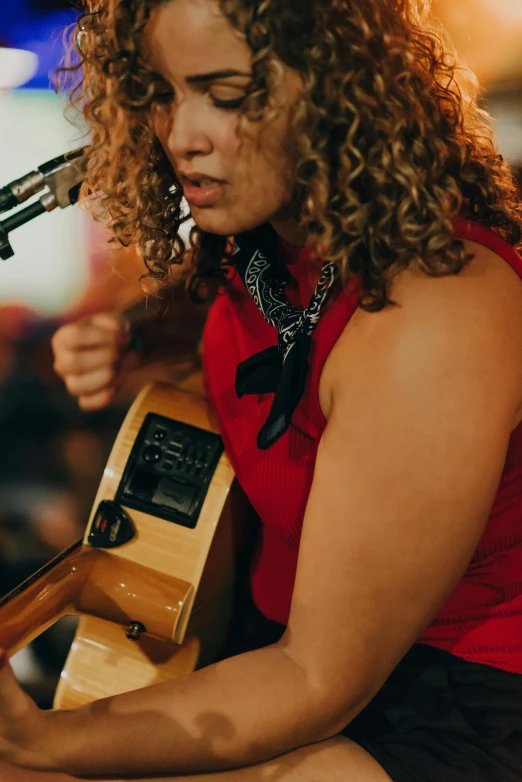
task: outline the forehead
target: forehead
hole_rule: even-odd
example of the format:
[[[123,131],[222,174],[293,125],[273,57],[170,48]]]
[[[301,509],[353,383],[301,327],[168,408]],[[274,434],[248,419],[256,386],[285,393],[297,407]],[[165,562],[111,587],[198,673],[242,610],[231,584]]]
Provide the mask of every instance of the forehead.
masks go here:
[[[244,69],[249,67],[251,56],[247,43],[240,39],[227,19],[222,13],[217,0],[170,0],[157,6],[152,10],[150,19],[145,32],[145,56],[154,69],[166,76],[176,77],[232,68]]]

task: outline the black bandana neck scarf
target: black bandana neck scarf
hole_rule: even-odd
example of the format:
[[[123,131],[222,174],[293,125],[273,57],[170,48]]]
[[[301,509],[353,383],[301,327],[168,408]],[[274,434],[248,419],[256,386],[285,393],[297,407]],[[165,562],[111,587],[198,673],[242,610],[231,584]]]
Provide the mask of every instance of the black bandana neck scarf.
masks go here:
[[[247,289],[266,321],[278,331],[278,345],[265,349],[239,364],[237,369],[235,386],[238,399],[247,394],[274,393],[274,398],[266,421],[258,434],[257,445],[262,450],[267,450],[287,431],[293,414],[305,390],[311,337],[318,323],[329,293],[337,277],[337,266],[329,262],[323,264],[321,276],[308,307],[304,310],[291,305],[284,291],[286,281],[285,276],[269,258],[276,259],[277,247],[277,237],[270,225],[235,236],[234,255],[234,265]]]

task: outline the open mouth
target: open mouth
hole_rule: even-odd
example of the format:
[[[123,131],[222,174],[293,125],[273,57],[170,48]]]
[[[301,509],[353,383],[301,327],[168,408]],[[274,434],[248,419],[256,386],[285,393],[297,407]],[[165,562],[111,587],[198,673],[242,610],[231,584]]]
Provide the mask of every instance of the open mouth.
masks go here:
[[[208,207],[214,205],[223,197],[224,193],[225,183],[220,180],[204,177],[206,178],[191,179],[183,175],[181,180],[185,198],[190,206],[203,207]]]
[[[183,182],[188,185],[202,189],[222,184],[221,180],[207,178],[198,180],[193,180],[183,176]]]
[[[192,181],[191,180],[191,184],[199,188],[201,188],[210,187],[214,185],[219,184],[218,180],[212,179],[204,179],[206,180]]]

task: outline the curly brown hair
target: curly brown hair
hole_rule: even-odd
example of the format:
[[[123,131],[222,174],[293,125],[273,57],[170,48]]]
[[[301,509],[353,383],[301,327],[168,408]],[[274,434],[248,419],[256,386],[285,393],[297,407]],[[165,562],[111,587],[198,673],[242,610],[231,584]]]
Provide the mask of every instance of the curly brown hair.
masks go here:
[[[522,242],[522,210],[513,173],[498,153],[485,113],[478,106],[478,89],[441,35],[428,24],[428,1],[417,0],[218,0],[225,16],[245,36],[253,55],[253,81],[242,111],[242,122],[259,120],[269,112],[280,61],[299,72],[304,86],[294,115],[295,197],[298,219],[317,255],[324,253],[341,267],[344,282],[357,275],[362,287],[361,307],[375,312],[387,305],[390,280],[413,264],[432,277],[459,273],[470,260],[462,242],[453,237],[453,221],[460,213],[484,223],[516,248]],[[183,220],[182,189],[152,129],[149,115],[161,78],[146,67],[141,56],[144,30],[152,8],[169,0],[84,0],[85,13],[79,21],[81,79],[71,94],[71,102],[81,110],[90,133],[89,166],[83,195],[95,194],[94,209],[121,244],[137,243],[152,279],[159,285],[168,278],[172,264],[181,263],[187,248],[178,231]],[[195,297],[224,283],[229,261],[226,238],[195,229],[191,233],[193,275],[189,287]]]

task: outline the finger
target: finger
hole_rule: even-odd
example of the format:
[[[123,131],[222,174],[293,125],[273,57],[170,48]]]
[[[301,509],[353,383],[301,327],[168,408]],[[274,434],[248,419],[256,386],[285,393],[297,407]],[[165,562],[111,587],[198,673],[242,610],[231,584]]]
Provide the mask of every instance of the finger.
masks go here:
[[[31,705],[34,709],[34,703],[29,697],[21,688],[16,679],[7,658],[6,650],[0,650],[0,702],[2,705],[2,718],[9,722],[24,714]]]
[[[114,399],[118,389],[114,386],[110,386],[102,391],[94,394],[85,395],[78,398],[78,403],[82,410],[86,412],[91,412],[102,409],[109,405]]]
[[[114,366],[102,368],[84,375],[67,375],[64,379],[67,389],[71,395],[78,397],[89,395],[100,392],[115,384],[116,372]]]
[[[102,329],[115,332],[122,331],[130,331],[130,322],[123,316],[115,313],[101,312],[102,313],[97,313],[91,316],[90,320],[93,325]]]
[[[106,330],[96,327],[89,323],[78,323],[64,326],[53,335],[51,342],[54,353],[57,353],[63,350],[77,350],[85,348],[107,344],[115,341],[114,332]]]
[[[114,367],[119,361],[121,357],[122,351],[116,344],[80,350],[63,349],[56,355],[54,363],[54,368],[57,373],[62,376],[71,375],[82,375],[107,367]]]
[[[127,329],[104,328],[90,320],[64,326],[55,333],[52,339],[52,346],[55,353],[61,350],[73,349],[77,350],[128,341],[130,338],[130,333]]]

